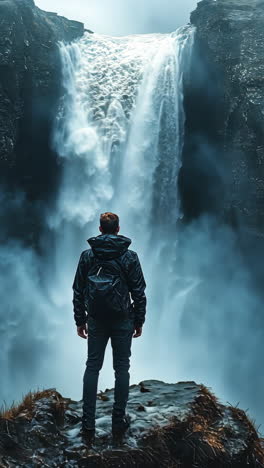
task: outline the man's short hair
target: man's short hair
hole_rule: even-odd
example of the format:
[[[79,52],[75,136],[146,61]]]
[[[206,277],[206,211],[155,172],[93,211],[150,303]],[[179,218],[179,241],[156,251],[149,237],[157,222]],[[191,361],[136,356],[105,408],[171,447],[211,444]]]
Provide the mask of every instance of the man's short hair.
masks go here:
[[[103,233],[108,234],[112,234],[116,232],[119,226],[119,219],[118,215],[115,214],[110,212],[106,212],[100,215],[100,225],[102,229]]]

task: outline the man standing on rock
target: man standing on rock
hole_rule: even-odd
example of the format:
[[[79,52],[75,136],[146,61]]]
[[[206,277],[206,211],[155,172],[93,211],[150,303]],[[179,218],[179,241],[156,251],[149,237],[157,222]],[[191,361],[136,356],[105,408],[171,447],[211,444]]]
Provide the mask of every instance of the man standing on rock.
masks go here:
[[[129,426],[129,418],[126,412],[126,408],[129,391],[129,373],[132,339],[141,336],[146,310],[145,282],[137,252],[128,249],[131,239],[118,234],[120,229],[118,216],[110,211],[100,215],[100,235],[87,239],[91,248],[82,252],[80,258],[73,284],[73,295],[74,317],[76,323],[78,335],[83,338],[88,338],[88,356],[83,381],[83,403],[82,432],[89,437],[93,438],[95,433],[96,398],[99,373],[102,367],[107,343],[110,337],[113,353],[113,367],[115,371],[115,380],[114,401],[112,413],[112,434],[122,434]]]

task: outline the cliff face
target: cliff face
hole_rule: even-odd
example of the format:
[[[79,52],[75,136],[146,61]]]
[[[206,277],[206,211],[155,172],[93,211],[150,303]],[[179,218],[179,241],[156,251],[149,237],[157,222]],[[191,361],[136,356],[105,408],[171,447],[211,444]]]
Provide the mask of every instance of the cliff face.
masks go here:
[[[263,123],[264,113],[264,0],[202,0],[191,16],[191,21],[197,28],[193,54],[190,81],[187,86],[185,100],[187,117],[184,162],[181,184],[183,195],[183,204],[186,212],[190,217],[197,216],[204,211],[221,213],[228,221],[241,223],[248,228],[260,232],[264,226],[264,127]]]
[[[131,386],[128,404],[128,412],[131,418],[131,425],[123,440],[113,440],[111,436],[111,414],[114,395],[113,389],[98,394],[95,442],[90,446],[80,432],[81,426],[82,402],[77,402],[63,397],[53,389],[26,396],[21,405],[8,411],[0,417],[0,467],[44,467],[83,467],[166,468],[170,467],[193,468],[243,468],[264,467],[264,456],[262,442],[252,424],[243,411],[233,407],[224,407],[204,386],[189,382],[181,382],[174,385],[155,380],[149,380]]]
[[[61,70],[59,54],[57,43],[61,40],[70,41],[82,35],[84,31],[84,25],[75,21],[70,21],[53,13],[44,12],[35,6],[33,0],[0,0],[0,174],[1,182],[7,184],[6,195],[10,189],[17,189],[25,193],[27,201],[48,200],[55,186],[59,171],[50,143],[53,119],[56,111],[61,91],[60,76]],[[17,225],[13,229],[20,231]],[[37,217],[33,216],[36,222]]]
[[[196,27],[196,31],[190,77],[185,90],[186,134],[180,184],[183,209],[186,219],[196,217],[205,212],[219,213],[227,222],[240,223],[260,234],[264,224],[264,128],[263,124],[264,82],[264,0],[202,0],[191,16],[191,21]],[[36,213],[41,207],[34,202],[47,203],[58,185],[60,170],[50,144],[53,120],[62,88],[60,84],[61,70],[57,44],[59,40],[70,41],[83,34],[84,28],[82,24],[41,10],[35,6],[33,0],[0,0],[0,183],[7,185],[4,189],[6,199],[10,189],[24,192],[27,203],[21,212],[21,219],[13,220],[5,233],[24,238],[24,218],[28,217],[33,224],[26,232],[38,232],[37,223],[41,221]],[[13,212],[8,200],[8,211]],[[7,216],[4,211],[5,225]]]

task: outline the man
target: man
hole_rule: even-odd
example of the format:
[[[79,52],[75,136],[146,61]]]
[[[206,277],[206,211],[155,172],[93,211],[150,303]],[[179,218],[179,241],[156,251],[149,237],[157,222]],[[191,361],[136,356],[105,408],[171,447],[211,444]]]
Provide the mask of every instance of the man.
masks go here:
[[[123,432],[129,427],[129,418],[125,411],[129,392],[129,373],[132,339],[141,336],[146,312],[146,297],[144,292],[146,285],[137,253],[128,249],[131,239],[118,234],[120,229],[118,216],[110,211],[100,215],[100,235],[87,239],[91,248],[82,252],[73,283],[73,297],[74,315],[78,335],[84,339],[88,337],[88,356],[83,381],[83,403],[82,432],[92,439],[95,433],[95,422],[96,400],[99,372],[102,368],[105,350],[108,340],[111,339],[113,355],[113,365],[115,372],[114,402],[112,413],[112,434]],[[100,294],[100,288],[106,287],[111,288],[121,288],[117,295],[104,305],[100,306],[100,300],[107,300],[107,295],[99,297],[99,302],[95,303],[96,295]],[[114,314],[112,308],[119,307],[119,314]],[[116,278],[110,283],[109,278]],[[117,304],[115,297],[120,300]]]

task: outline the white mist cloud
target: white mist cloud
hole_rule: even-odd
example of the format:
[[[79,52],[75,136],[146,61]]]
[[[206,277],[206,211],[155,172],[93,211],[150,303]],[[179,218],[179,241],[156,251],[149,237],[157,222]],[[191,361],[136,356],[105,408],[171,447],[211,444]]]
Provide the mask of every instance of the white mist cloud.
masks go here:
[[[195,9],[198,0],[144,0],[146,1],[139,0],[76,0],[74,2],[62,0],[36,0],[36,5],[44,10],[56,12],[71,19],[79,20],[84,23],[86,27],[98,33],[104,34],[119,35],[146,33],[164,33],[171,32],[183,25],[189,22],[190,12]]]

